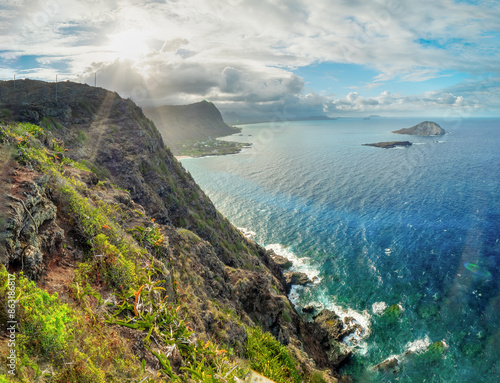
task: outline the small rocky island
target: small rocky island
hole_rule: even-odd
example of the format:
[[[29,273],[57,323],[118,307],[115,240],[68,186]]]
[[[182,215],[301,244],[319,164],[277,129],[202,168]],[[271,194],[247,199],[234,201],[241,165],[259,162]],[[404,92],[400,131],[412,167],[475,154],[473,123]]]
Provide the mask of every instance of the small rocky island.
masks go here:
[[[363,144],[363,146],[370,146],[382,148],[387,149],[394,148],[398,146],[400,146],[407,147],[412,145],[412,143],[408,141],[391,141],[389,142],[381,142],[377,143]]]
[[[401,134],[413,135],[422,136],[437,136],[444,135],[446,132],[440,125],[434,122],[430,121],[424,121],[412,127],[398,130],[392,132],[392,133]]]

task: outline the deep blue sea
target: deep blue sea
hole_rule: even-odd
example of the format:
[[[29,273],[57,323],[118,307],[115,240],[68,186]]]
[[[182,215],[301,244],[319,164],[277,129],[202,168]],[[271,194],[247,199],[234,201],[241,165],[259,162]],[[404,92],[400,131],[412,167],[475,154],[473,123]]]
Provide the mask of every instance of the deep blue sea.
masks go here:
[[[292,298],[298,309],[309,303],[333,309],[341,316],[354,316],[364,327],[364,333],[345,341],[353,348],[354,356],[341,372],[351,375],[356,382],[500,382],[500,119],[465,119],[449,121],[433,119],[450,133],[440,137],[423,137],[394,135],[390,131],[411,126],[425,119],[380,118],[367,120],[348,118],[328,121],[282,122],[245,125],[241,133],[225,139],[253,143],[253,147],[235,155],[182,160],[182,164],[205,191],[220,211],[236,226],[244,229],[259,243],[291,258],[295,268],[318,278],[311,286],[293,289]],[[390,149],[361,146],[366,143],[407,139],[415,144],[411,147]],[[390,357],[398,357],[397,372],[377,372],[372,367]],[[448,347],[442,355],[424,355],[426,349],[436,341],[444,341]],[[383,315],[385,308],[395,304],[403,308],[399,318],[391,322]]]

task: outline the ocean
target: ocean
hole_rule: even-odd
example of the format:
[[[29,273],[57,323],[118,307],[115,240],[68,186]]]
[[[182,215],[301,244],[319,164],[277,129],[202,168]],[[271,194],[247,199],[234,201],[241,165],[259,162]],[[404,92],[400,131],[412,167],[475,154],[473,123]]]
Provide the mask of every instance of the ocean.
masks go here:
[[[310,303],[336,311],[341,317],[352,316],[363,326],[363,332],[344,340],[353,350],[353,357],[341,372],[352,376],[356,382],[500,382],[500,119],[478,118],[447,120],[435,119],[449,134],[437,137],[398,136],[390,131],[412,126],[424,120],[420,118],[382,118],[366,119],[344,118],[339,120],[279,122],[243,125],[241,133],[223,139],[252,143],[253,147],[234,155],[181,160],[183,165],[226,217],[260,244],[292,259],[295,269],[317,278],[311,286],[293,288],[291,298],[298,310]],[[412,147],[388,149],[369,147],[361,144],[397,140],[413,141]],[[376,371],[372,366],[394,357],[398,358],[398,365],[388,371]],[[386,312],[389,306],[400,308],[392,316]],[[440,341],[439,347],[428,347]]]

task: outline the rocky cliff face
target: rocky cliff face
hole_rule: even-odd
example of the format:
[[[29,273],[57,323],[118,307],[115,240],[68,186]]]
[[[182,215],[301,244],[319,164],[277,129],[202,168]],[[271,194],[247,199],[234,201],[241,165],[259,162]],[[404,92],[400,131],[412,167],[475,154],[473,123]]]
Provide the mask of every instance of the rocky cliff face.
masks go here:
[[[260,326],[286,346],[304,382],[319,374],[328,381],[336,381],[336,370],[349,353],[332,334],[328,327],[344,327],[338,319],[307,323],[299,316],[286,296],[286,284],[281,269],[263,248],[246,238],[217,211],[211,202],[171,153],[153,124],[134,103],[106,90],[73,83],[59,83],[55,100],[55,84],[24,80],[0,83],[0,120],[4,121],[0,131],[2,195],[2,236],[4,240],[0,261],[12,272],[20,272],[51,292],[59,292],[54,305],[68,304],[75,318],[92,318],[90,331],[76,332],[56,354],[70,347],[75,369],[84,355],[95,364],[95,373],[106,376],[105,381],[128,381],[122,376],[182,376],[190,382],[194,375],[183,367],[198,368],[201,361],[188,356],[217,348],[205,358],[218,368],[252,357],[247,345],[249,327]],[[113,370],[89,344],[97,343],[109,348],[116,344],[94,340],[112,331],[119,344],[128,345],[119,353],[128,366],[139,366],[143,359],[146,368],[142,373],[114,364]],[[33,350],[37,363],[51,363],[55,376],[72,377],[76,372],[54,360],[50,353]],[[42,334],[30,332],[34,321],[43,315],[30,316],[29,311],[21,310],[28,340],[39,345]],[[172,326],[165,332],[166,314],[175,321],[177,331],[186,331],[175,338]],[[233,348],[235,355],[228,361],[218,363],[224,354],[218,346]],[[35,373],[28,368],[26,375],[30,380]],[[19,303],[28,305],[29,294]],[[39,310],[52,310],[56,306],[44,306]],[[168,303],[171,311],[158,309]],[[111,329],[104,323],[115,323]]]
[[[211,103],[207,101],[186,105],[169,105],[153,108],[148,108],[144,110],[145,114],[153,121],[161,134],[164,140],[169,146],[175,154],[179,153],[184,143],[199,141],[204,141],[210,137],[213,138],[230,135],[238,132],[239,130],[227,125],[223,120],[219,110]]]
[[[433,136],[443,135],[447,132],[440,127],[437,123],[429,121],[424,121],[412,127],[398,130],[391,133],[402,134],[414,135],[421,136]]]

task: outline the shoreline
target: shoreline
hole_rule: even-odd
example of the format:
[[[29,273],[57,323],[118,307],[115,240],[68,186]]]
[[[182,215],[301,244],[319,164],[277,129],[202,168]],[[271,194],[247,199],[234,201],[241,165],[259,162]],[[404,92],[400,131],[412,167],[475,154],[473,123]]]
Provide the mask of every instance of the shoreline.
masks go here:
[[[308,263],[309,257],[301,258],[295,254],[287,250],[286,246],[279,244],[269,244],[267,245],[260,245],[267,250],[271,250],[277,255],[284,257],[290,261],[292,265],[288,270],[301,272],[307,275],[311,281],[307,286],[296,284],[292,285],[288,297],[294,306],[299,316],[305,318],[308,316],[301,310],[306,306],[311,305],[315,306],[318,314],[323,310],[327,309],[335,313],[344,324],[346,319],[351,319],[353,324],[360,325],[362,330],[351,334],[342,339],[341,342],[352,350],[356,349],[362,353],[366,352],[366,343],[362,343],[372,333],[371,322],[371,315],[368,310],[359,311],[355,310],[350,307],[344,307],[332,301],[322,302],[315,300],[308,300],[307,304],[302,306],[299,302],[301,291],[307,287],[313,288],[321,282],[322,278],[319,277],[319,271],[314,267],[308,267]],[[241,232],[247,239],[255,241],[256,232],[243,227],[237,227],[237,230]]]

